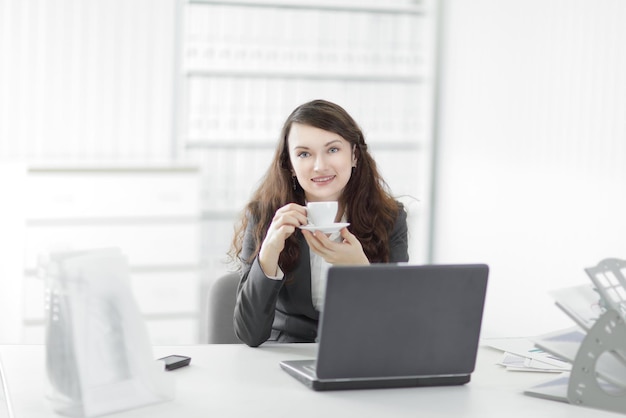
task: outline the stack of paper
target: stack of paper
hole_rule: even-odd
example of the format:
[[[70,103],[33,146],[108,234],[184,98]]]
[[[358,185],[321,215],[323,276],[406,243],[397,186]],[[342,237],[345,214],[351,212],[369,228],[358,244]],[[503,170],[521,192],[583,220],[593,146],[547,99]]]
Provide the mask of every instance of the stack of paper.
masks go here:
[[[484,340],[486,344],[504,352],[501,364],[511,371],[562,372],[569,371],[579,348],[587,332],[604,311],[601,302],[601,298],[593,284],[583,284],[550,292],[557,306],[575,322],[577,326],[532,338],[513,338]]]
[[[509,371],[523,371],[536,372],[559,373],[568,371],[572,368],[568,362],[545,351],[536,347],[532,341],[526,338],[502,338],[498,339],[487,339],[483,341],[485,344],[497,349],[503,351],[503,358],[499,364],[505,367]]]

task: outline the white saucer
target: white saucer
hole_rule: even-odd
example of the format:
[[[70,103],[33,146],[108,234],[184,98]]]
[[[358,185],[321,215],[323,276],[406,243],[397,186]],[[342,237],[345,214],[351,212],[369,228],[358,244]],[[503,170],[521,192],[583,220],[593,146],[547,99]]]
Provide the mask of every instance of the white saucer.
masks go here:
[[[314,231],[318,230],[322,232],[327,234],[339,231],[339,230],[350,225],[349,223],[332,223],[334,224],[318,226],[312,225],[303,225],[298,228],[310,231]]]

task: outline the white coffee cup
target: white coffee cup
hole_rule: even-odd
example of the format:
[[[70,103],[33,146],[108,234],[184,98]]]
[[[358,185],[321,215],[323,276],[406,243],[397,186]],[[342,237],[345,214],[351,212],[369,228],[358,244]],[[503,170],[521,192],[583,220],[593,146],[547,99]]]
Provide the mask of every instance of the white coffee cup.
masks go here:
[[[327,201],[325,202],[307,202],[307,215],[309,223],[310,224],[318,226],[332,225],[335,221],[335,219],[338,209],[338,201]]]

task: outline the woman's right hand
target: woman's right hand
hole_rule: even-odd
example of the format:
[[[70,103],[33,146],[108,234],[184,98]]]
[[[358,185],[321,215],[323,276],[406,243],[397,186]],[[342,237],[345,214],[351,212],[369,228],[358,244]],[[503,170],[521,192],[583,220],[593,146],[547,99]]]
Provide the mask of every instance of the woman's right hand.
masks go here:
[[[294,203],[290,203],[277,210],[271,222],[259,253],[259,260],[261,267],[267,276],[275,276],[278,270],[278,262],[279,256],[284,248],[286,239],[295,232],[296,228],[307,223],[306,207]]]

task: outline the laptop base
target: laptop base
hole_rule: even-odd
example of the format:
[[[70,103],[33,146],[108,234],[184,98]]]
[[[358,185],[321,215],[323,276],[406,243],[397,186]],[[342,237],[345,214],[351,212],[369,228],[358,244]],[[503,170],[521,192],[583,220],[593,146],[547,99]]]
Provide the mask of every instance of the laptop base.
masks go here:
[[[354,378],[346,379],[320,379],[316,377],[314,370],[315,360],[294,360],[280,362],[281,368],[306,386],[316,391],[347,390],[376,389],[414,387],[445,386],[463,385],[470,381],[470,375],[432,376],[413,376],[403,377],[355,379]]]

